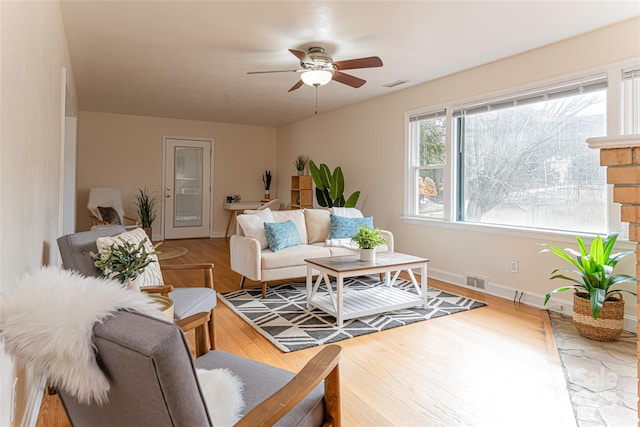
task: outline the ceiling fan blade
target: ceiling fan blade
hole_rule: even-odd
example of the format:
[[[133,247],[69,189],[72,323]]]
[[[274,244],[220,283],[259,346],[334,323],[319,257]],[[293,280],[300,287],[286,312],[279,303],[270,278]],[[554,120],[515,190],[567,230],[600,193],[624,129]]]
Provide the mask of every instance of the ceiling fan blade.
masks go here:
[[[299,80],[295,85],[291,87],[288,91],[289,92],[293,91],[299,88],[303,85],[303,81],[301,80]]]
[[[302,63],[313,63],[312,59],[308,56],[306,52],[301,51],[293,49],[289,49],[289,51],[297,57],[301,62]]]
[[[274,70],[272,71],[251,71],[246,73],[249,74],[256,74],[275,73],[296,72],[305,71],[303,70]]]
[[[334,80],[352,87],[359,88],[367,82],[364,80],[346,73],[341,72],[336,70],[333,76],[333,80]]]
[[[375,56],[368,57],[348,60],[334,62],[333,64],[340,70],[380,67],[383,66],[383,62],[379,57]]]

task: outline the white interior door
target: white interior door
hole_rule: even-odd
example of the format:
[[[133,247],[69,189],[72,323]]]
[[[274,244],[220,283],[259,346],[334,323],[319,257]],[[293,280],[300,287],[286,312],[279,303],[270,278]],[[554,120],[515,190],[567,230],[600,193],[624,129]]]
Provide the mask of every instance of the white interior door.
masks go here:
[[[173,138],[165,138],[164,144],[165,148],[164,207],[164,239],[170,239],[204,237],[210,237],[211,172],[212,140],[197,140]]]

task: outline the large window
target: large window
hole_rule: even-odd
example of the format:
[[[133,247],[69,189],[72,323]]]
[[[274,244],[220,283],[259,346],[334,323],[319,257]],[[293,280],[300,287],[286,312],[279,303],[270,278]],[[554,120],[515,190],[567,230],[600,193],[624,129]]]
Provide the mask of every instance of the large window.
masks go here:
[[[444,177],[446,152],[445,133],[446,118],[444,110],[432,113],[411,116],[409,130],[415,152],[413,159],[411,179],[413,190],[411,206],[414,215],[436,218],[443,218],[444,190]]]
[[[605,175],[606,169],[599,165],[599,152],[588,147],[586,138],[620,134],[640,133],[640,65],[625,64],[625,66],[609,66],[606,73],[565,81],[526,91],[516,91],[480,101],[443,104],[437,107],[407,113],[407,162],[405,196],[405,216],[418,223],[435,219],[448,223],[460,223],[601,234],[622,229]]]
[[[573,231],[602,233],[607,231],[607,189],[604,169],[599,166],[599,152],[590,149],[585,142],[586,138],[606,135],[606,80],[604,76],[512,96],[489,102],[463,107],[456,111],[456,134],[459,145],[459,161],[458,220],[463,221]]]

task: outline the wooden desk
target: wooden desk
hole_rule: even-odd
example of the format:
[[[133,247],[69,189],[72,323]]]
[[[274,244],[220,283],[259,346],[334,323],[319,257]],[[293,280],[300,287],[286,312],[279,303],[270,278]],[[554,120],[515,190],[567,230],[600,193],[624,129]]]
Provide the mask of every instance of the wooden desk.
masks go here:
[[[261,205],[261,201],[247,201],[245,202],[238,202],[224,203],[224,209],[230,211],[230,213],[225,233],[225,237],[227,237],[229,233],[229,229],[232,223],[233,223],[232,235],[234,233],[236,220],[238,214],[245,210],[258,209]]]

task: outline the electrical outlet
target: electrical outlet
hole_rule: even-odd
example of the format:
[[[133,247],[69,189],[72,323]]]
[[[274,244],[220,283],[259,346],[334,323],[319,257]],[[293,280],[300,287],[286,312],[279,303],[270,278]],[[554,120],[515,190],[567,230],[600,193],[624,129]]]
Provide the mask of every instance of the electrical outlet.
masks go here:
[[[510,272],[514,274],[518,274],[519,272],[519,262],[516,260],[511,260],[510,263]]]

